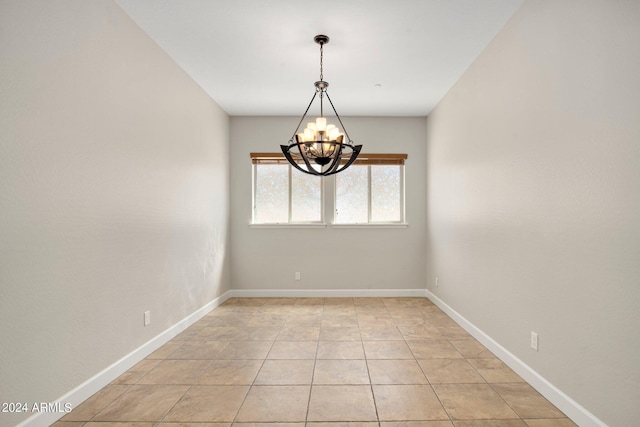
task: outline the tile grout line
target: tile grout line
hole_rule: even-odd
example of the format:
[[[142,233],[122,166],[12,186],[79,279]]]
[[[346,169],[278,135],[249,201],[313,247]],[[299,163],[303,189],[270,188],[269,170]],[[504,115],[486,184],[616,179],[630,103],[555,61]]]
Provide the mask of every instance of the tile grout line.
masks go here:
[[[320,328],[318,334],[318,339],[316,342],[316,350],[314,358],[313,368],[312,373],[311,382],[309,386],[309,396],[307,402],[307,406],[305,416],[305,427],[309,422],[308,418],[309,416],[311,397],[313,391],[313,387],[315,374],[315,370],[317,362],[317,357],[319,349],[320,337],[321,332],[322,328],[322,320],[324,316],[324,304],[323,304],[320,324]]]
[[[83,425],[90,422],[93,422],[94,418],[102,412],[115,401],[121,398],[124,394],[128,392],[134,384],[126,384],[126,388],[122,393],[115,397],[106,404],[98,411],[94,414],[87,420],[83,420],[77,421],[83,423]],[[79,406],[87,401],[104,389],[103,388],[82,402]],[[114,383],[109,383],[105,388],[113,384]],[[70,420],[66,422],[77,422]],[[61,420],[57,420],[60,421],[65,421]],[[118,385],[120,384],[115,384]]]
[[[167,416],[178,404],[191,389],[192,389],[193,385],[190,385],[175,403],[166,412],[162,417],[160,420],[156,421],[157,425],[158,424],[162,423]],[[133,422],[135,421],[131,421],[129,422]]]
[[[401,331],[397,324],[395,319],[392,318],[402,337],[405,343],[413,356],[414,360],[418,365],[426,380],[429,387],[440,404],[445,413],[449,419],[449,420],[453,425],[453,420],[442,401],[436,392],[433,386],[426,373],[421,366],[418,361],[413,350],[407,341],[406,337]],[[422,308],[420,310],[423,315],[426,314]]]
[[[406,345],[408,346],[411,352],[414,357],[415,362],[417,363],[426,379],[428,384],[434,395],[440,404],[442,408],[452,424],[454,423],[454,420],[442,401],[439,395],[438,395],[426,373],[418,361],[418,360],[406,339],[406,337],[401,332],[401,334],[405,340]],[[420,309],[422,313],[425,314],[424,310]],[[448,338],[447,340],[448,344],[449,342]]]
[[[236,421],[237,417],[246,401],[249,394],[255,385],[255,382],[267,359],[271,350],[283,328],[286,323],[286,319],[285,321],[280,327],[280,329],[272,342],[270,347],[261,363],[260,367],[257,372],[243,399],[238,408],[231,422],[232,426]],[[266,303],[261,305],[263,306],[267,304]],[[252,315],[253,316],[255,315],[255,311]]]
[[[362,347],[365,360],[365,364],[367,368],[367,374],[369,378],[369,384],[371,392],[374,405],[375,412],[377,420],[378,426],[379,427],[381,426],[381,422],[376,400],[375,394],[373,388],[373,383],[370,372],[369,367],[368,359],[364,347],[364,339],[363,341],[360,325],[358,321],[358,328],[360,335],[360,340]],[[356,309],[356,320],[358,320],[358,313]],[[385,306],[385,311],[389,312],[388,310]]]
[[[198,385],[191,384],[174,404],[169,409],[160,420],[155,423],[159,425],[165,420],[168,415],[184,398],[191,389]],[[183,342],[179,347],[168,355],[163,361],[170,360],[200,360],[191,358],[187,359],[171,359],[171,355],[177,352],[185,343]],[[202,370],[201,374],[207,370],[213,363],[214,359],[210,359],[206,367]],[[208,340],[205,338],[200,338],[192,341],[201,342],[214,341],[212,340]],[[231,341],[228,341],[226,345],[217,352],[219,354],[227,347]],[[153,368],[138,381],[140,381],[150,373],[154,368]],[[211,320],[207,320],[207,326],[210,326],[209,321]]]

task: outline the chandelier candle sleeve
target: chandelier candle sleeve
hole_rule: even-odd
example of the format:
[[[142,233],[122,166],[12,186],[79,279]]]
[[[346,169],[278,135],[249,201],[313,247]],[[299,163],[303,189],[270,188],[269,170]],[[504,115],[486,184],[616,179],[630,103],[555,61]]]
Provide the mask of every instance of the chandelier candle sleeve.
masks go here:
[[[350,166],[356,159],[361,150],[361,145],[354,145],[347,132],[345,127],[332,102],[327,91],[329,83],[323,80],[323,45],[329,42],[329,37],[322,35],[318,35],[313,40],[320,45],[320,80],[315,83],[316,90],[295,131],[288,145],[281,145],[282,151],[289,163],[297,169],[305,173],[322,176],[330,175],[340,172]],[[300,126],[304,121],[316,97],[320,97],[320,115],[314,122],[310,122],[299,134]],[[327,119],[324,115],[323,101],[326,96],[337,119],[344,132],[343,134],[337,124],[327,123]]]

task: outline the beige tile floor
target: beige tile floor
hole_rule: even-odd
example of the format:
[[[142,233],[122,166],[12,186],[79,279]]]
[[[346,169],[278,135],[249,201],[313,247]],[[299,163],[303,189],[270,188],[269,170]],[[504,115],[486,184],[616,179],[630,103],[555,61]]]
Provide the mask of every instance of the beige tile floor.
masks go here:
[[[232,298],[67,414],[55,427],[277,427],[284,422],[290,427],[562,427],[575,425],[529,385],[425,298]]]

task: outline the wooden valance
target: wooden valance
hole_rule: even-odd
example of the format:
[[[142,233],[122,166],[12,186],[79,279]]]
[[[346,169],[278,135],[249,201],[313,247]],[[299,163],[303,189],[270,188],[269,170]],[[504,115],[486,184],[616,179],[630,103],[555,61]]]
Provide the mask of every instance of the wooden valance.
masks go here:
[[[353,164],[358,165],[404,165],[404,161],[408,158],[408,154],[401,154],[389,153],[385,154],[377,153],[361,153]],[[282,153],[272,152],[252,152],[250,155],[253,164],[287,164],[288,162]],[[303,163],[303,161],[299,155],[294,154],[293,158]]]

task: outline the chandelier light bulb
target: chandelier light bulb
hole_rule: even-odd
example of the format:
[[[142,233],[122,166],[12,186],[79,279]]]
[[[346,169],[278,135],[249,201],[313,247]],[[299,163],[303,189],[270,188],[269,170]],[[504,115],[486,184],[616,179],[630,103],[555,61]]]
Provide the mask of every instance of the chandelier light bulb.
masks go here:
[[[327,125],[327,121],[325,117],[320,117],[316,119],[316,127],[317,131],[325,131]]]
[[[335,129],[336,126],[332,124],[327,124],[325,130],[325,135],[327,135],[327,139],[330,140],[330,136],[333,129]]]
[[[310,128],[306,128],[304,131],[304,140],[307,142],[314,141],[316,140],[316,136],[315,132],[311,129]]]

